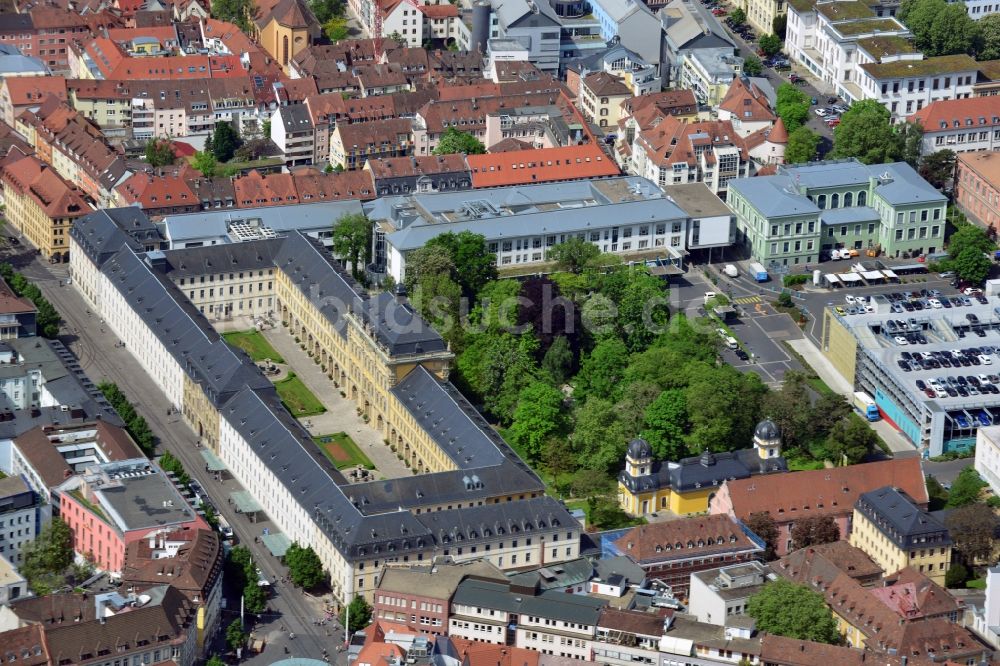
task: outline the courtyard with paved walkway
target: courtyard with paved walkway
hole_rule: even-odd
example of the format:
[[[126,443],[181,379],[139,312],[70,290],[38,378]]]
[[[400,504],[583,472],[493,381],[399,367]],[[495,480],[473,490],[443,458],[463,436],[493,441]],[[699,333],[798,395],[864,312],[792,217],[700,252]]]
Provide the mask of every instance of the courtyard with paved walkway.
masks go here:
[[[403,464],[384,442],[383,436],[360,417],[353,402],[341,396],[340,391],[315,362],[299,346],[283,326],[263,330],[263,335],[283,358],[287,365],[322,404],[326,409],[325,413],[299,419],[314,436],[330,435],[342,432],[348,434],[377,469],[376,478],[394,478],[412,475],[412,471]]]

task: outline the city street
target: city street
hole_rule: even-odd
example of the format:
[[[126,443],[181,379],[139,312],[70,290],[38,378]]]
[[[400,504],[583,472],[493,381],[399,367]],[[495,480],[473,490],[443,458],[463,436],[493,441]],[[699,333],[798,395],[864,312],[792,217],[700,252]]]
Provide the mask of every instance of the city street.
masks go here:
[[[761,76],[769,81],[776,91],[781,84],[789,82],[789,74],[794,73],[802,77],[804,81],[796,85],[807,97],[816,99],[819,107],[827,106],[826,100],[834,95],[832,90],[820,81],[816,80],[807,69],[793,62],[791,70],[779,71],[765,67]],[[806,126],[818,134],[821,138],[818,150],[820,156],[824,155],[832,149],[833,131],[822,119],[813,112],[816,107],[812,107]],[[751,43],[744,40],[725,23],[726,16],[719,16],[719,20],[737,47],[740,56],[745,59],[751,55],[756,55],[756,43]],[[727,8],[730,13],[735,7],[730,5]]]
[[[245,514],[237,514],[227,500],[230,493],[241,488],[234,480],[217,481],[206,469],[205,462],[196,446],[196,435],[175,412],[168,414],[168,401],[127,350],[116,345],[118,341],[89,310],[79,293],[71,286],[67,286],[68,266],[43,263],[23,242],[20,248],[4,249],[2,259],[10,263],[38,286],[64,319],[62,341],[79,358],[81,367],[95,383],[106,380],[117,383],[159,439],[158,452],[168,450],[180,459],[188,473],[205,489],[220,513],[227,519],[242,544],[251,550],[255,562],[270,582],[269,611],[255,628],[255,636],[267,640],[264,653],[244,661],[264,665],[286,656],[322,659],[324,649],[332,656],[338,656],[334,648],[344,635],[335,635],[332,623],[320,628],[313,624],[322,614],[324,603],[279,580],[288,573],[285,567],[261,545],[254,542],[266,528],[274,532],[278,530],[263,514],[254,522]],[[226,626],[239,616],[239,599],[228,599],[228,608],[222,611],[216,653],[223,654],[222,635]]]

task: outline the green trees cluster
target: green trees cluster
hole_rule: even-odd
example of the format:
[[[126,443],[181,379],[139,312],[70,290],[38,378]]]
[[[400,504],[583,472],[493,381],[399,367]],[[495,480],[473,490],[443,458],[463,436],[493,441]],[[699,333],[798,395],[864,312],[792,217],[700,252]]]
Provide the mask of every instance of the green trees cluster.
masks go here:
[[[254,5],[253,0],[216,0],[211,5],[211,16],[216,19],[229,22],[236,25],[245,32],[249,33],[251,28],[249,20],[254,11]]]
[[[848,111],[841,116],[841,121],[834,131],[834,143],[833,156],[839,158],[854,157],[866,164],[872,164],[898,161],[903,155],[903,137],[890,122],[891,115],[888,109],[876,100],[863,100],[852,105]]]
[[[982,491],[987,485],[972,465],[963,469],[953,483],[946,502],[946,508],[957,508],[966,506],[979,502]]]
[[[58,517],[53,519],[43,527],[34,540],[25,545],[22,552],[23,562],[19,568],[20,573],[24,576],[33,592],[38,596],[46,595],[63,586],[66,581],[66,573],[72,564],[74,559],[73,536],[70,527]]]
[[[155,438],[144,417],[138,414],[127,397],[115,383],[104,381],[98,384],[99,389],[124,422],[126,429],[136,443],[147,456],[152,456],[155,448]]]
[[[949,236],[947,246],[948,258],[938,263],[941,270],[954,270],[960,278],[976,284],[981,284],[988,276],[992,266],[992,262],[990,258],[996,250],[996,242],[992,240],[986,231],[970,223],[956,221],[956,230]]]
[[[486,148],[483,143],[470,133],[461,131],[453,127],[448,127],[441,137],[433,152],[434,155],[444,155],[460,153],[468,155],[482,154],[486,152]]]
[[[836,623],[826,604],[822,595],[803,585],[796,584],[785,579],[779,579],[769,583],[749,600],[747,607],[747,614],[755,619],[758,630],[791,638],[838,645],[841,639]]]
[[[243,143],[240,136],[231,123],[224,121],[216,122],[212,133],[205,140],[205,152],[212,154],[218,162],[224,163],[230,161]]]
[[[796,550],[810,546],[835,542],[840,539],[840,529],[831,515],[824,516],[813,516],[800,519],[796,521],[791,532],[793,547]]]
[[[356,279],[361,277],[365,264],[371,261],[372,231],[371,224],[363,214],[359,213],[343,214],[334,225],[332,232],[332,249],[336,255],[350,263],[352,273]]]
[[[993,509],[985,503],[975,502],[959,507],[948,513],[945,522],[956,549],[966,564],[972,566],[985,562],[990,562],[996,542],[1000,521]]]
[[[760,76],[764,69],[763,63],[759,57],[753,54],[749,54],[745,59],[743,65],[743,72],[749,76]]]
[[[807,127],[801,126],[790,133],[788,139],[785,152],[785,162],[789,164],[807,162],[813,159],[816,155],[819,144],[820,138],[818,134]]]
[[[297,542],[293,542],[289,547],[284,556],[284,562],[289,570],[289,576],[294,584],[304,589],[313,589],[323,582],[326,576],[319,558],[311,546],[302,547]]]
[[[158,461],[160,466],[164,471],[173,473],[181,486],[185,487],[189,486],[191,479],[180,460],[169,451],[165,451]]]
[[[362,596],[356,596],[341,612],[339,616],[339,623],[347,628],[348,633],[352,634],[357,631],[364,628],[371,622],[373,609]]]
[[[241,591],[245,609],[251,613],[262,613],[266,607],[266,596],[264,590],[258,583],[257,570],[249,550],[243,546],[236,546],[230,550],[225,563],[225,581],[236,591]]]
[[[36,319],[37,332],[43,337],[53,339],[58,336],[62,318],[51,303],[43,296],[40,289],[35,285],[30,283],[24,275],[15,271],[11,265],[5,262],[0,264],[0,275],[8,284],[17,296],[26,298],[34,304],[37,310]]]
[[[948,2],[944,0],[903,0],[897,16],[913,33],[915,47],[929,57],[960,54],[974,55],[978,60],[990,60],[1000,57],[1000,16],[992,15],[976,22],[969,16],[964,2]]]
[[[780,52],[783,46],[782,38],[775,34],[767,34],[760,37],[758,44],[759,47],[767,57],[773,56]]]
[[[800,127],[806,124],[809,117],[811,102],[810,98],[799,88],[789,83],[783,83],[777,88],[775,109],[777,114],[782,120],[787,130],[790,134]]]
[[[173,147],[169,139],[159,138],[154,138],[147,141],[145,151],[145,158],[147,163],[154,168],[172,165],[176,158]]]

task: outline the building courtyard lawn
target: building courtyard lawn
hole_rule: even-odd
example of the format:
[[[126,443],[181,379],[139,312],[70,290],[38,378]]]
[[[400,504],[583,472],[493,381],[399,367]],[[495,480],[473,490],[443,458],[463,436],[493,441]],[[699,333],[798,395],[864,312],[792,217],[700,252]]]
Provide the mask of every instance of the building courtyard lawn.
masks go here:
[[[373,471],[375,466],[350,436],[343,432],[313,437],[314,441],[323,453],[333,464],[338,469],[342,469],[360,466]]]
[[[237,331],[224,333],[223,337],[228,343],[245,351],[256,364],[268,359],[276,363],[284,363],[283,358],[279,354],[259,331],[251,330],[247,331]]]
[[[312,416],[324,413],[326,410],[322,403],[317,399],[294,373],[289,373],[286,378],[274,383],[276,389],[282,402],[292,415],[298,418]]]

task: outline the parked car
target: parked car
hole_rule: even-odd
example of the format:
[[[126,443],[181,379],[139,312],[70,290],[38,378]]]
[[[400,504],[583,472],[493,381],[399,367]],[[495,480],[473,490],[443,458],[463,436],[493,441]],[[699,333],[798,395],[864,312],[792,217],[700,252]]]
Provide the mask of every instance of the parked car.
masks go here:
[[[726,10],[721,8],[717,8],[712,10],[712,14],[716,16],[723,16],[727,15],[727,11]]]
[[[815,114],[821,117],[825,117],[828,115],[828,111],[825,108],[819,107],[815,109],[814,110]]]
[[[799,83],[804,82],[803,78],[797,74],[791,71],[788,76],[790,83],[795,84]]]
[[[831,128],[839,126],[841,123],[841,119],[838,117],[832,117],[834,118],[829,118],[825,120],[826,124]]]

